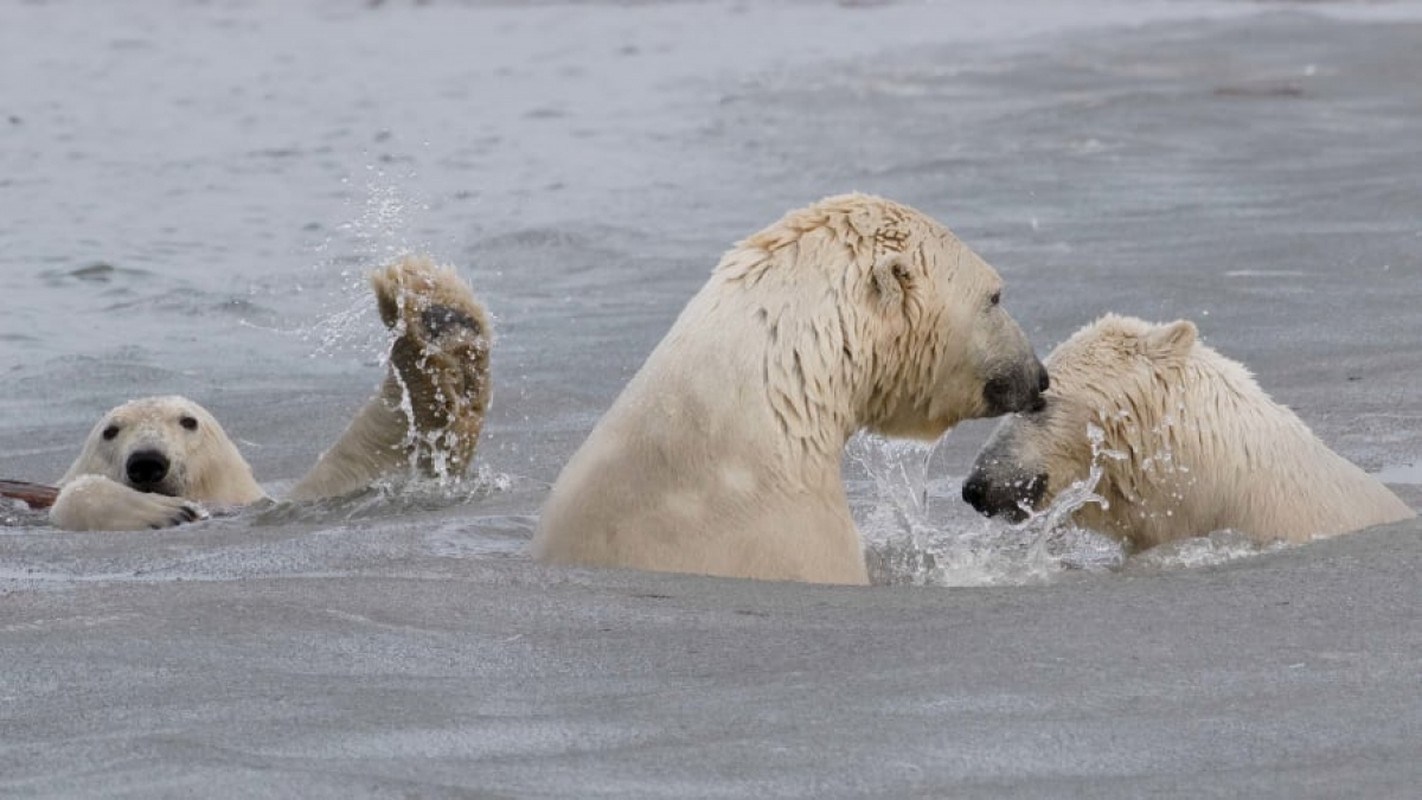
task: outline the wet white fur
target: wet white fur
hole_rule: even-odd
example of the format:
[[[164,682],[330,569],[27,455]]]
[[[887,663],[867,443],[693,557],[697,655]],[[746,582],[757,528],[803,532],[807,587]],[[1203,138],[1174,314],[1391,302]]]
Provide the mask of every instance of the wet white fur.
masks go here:
[[[1103,431],[1103,476],[1096,490],[1109,501],[1109,508],[1088,505],[1076,514],[1077,522],[1145,547],[1223,529],[1238,530],[1258,540],[1300,541],[1414,517],[1415,513],[1376,479],[1329,449],[1290,409],[1273,401],[1243,366],[1197,341],[1196,327],[1186,320],[1157,326],[1135,318],[1107,315],[1077,332],[1053,352],[1047,362],[1052,381],[1046,413],[1005,419],[985,449],[1005,465],[1014,465],[1024,473],[1045,472],[1049,475],[1045,502],[1070,483],[1086,476],[1092,456],[1086,427],[1093,424]]]
[[[845,441],[862,427],[890,435],[935,439],[962,419],[986,414],[981,392],[989,364],[1036,362],[1029,344],[1012,318],[989,300],[1001,288],[998,275],[945,228],[917,211],[881,198],[845,194],[796,211],[730,250],[562,472],[543,511],[533,545],[534,556],[543,562],[624,567],[726,576],[857,584],[868,582],[861,542],[851,516],[840,473]]]

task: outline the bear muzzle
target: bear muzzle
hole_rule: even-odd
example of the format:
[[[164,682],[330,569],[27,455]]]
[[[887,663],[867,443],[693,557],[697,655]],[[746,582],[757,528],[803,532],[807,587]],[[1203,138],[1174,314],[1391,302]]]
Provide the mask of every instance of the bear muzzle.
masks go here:
[[[1044,474],[1030,475],[1018,474],[996,479],[986,469],[976,468],[963,483],[962,498],[976,510],[987,517],[1004,517],[1013,523],[1025,520],[1041,500],[1045,492],[1048,476]]]
[[[165,494],[173,494],[164,486],[171,466],[170,459],[162,452],[155,449],[145,449],[132,452],[125,461],[126,482],[133,488],[142,492]]]
[[[1046,368],[1034,357],[1029,368],[995,374],[984,384],[983,394],[988,416],[998,416],[1009,413],[1032,412],[1040,411],[1046,406],[1043,394],[1050,388],[1050,379]]]

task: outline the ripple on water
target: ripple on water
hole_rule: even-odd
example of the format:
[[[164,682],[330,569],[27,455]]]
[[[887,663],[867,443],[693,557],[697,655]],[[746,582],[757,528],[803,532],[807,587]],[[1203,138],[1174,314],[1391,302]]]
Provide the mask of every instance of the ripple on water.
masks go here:
[[[1412,463],[1386,466],[1374,475],[1379,481],[1388,484],[1422,485],[1422,461]]]
[[[250,524],[264,526],[297,523],[323,523],[406,518],[416,515],[483,503],[498,495],[524,488],[525,481],[510,475],[496,472],[485,465],[479,465],[473,474],[464,477],[439,479],[420,476],[383,478],[365,490],[341,497],[307,501],[274,501],[262,504],[250,518]]]
[[[150,281],[154,277],[151,272],[141,269],[117,266],[106,262],[94,262],[84,266],[71,269],[53,269],[41,271],[40,277],[49,288],[63,288],[80,283],[95,284],[119,284]]]

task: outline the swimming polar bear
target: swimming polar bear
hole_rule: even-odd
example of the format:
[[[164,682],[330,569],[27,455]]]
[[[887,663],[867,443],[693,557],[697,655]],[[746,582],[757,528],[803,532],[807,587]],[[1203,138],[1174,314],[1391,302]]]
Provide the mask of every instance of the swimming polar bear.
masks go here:
[[[1302,541],[1415,517],[1415,513],[1375,478],[1326,447],[1290,409],[1273,401],[1243,366],[1198,341],[1196,325],[1186,320],[1156,326],[1136,318],[1108,314],[1078,331],[1047,357],[1053,380],[1043,408],[1004,419],[978,456],[962,491],[964,499],[984,514],[1019,519],[1048,505],[1065,488],[1087,477],[1095,459],[1102,474],[1094,490],[1106,502],[1083,505],[1072,517],[1079,524],[1119,538],[1140,549],[1224,529],[1234,529],[1259,541]]]
[[[374,479],[412,467],[424,474],[462,475],[472,462],[490,398],[489,364],[490,330],[487,312],[453,270],[412,255],[372,274],[371,282],[383,323],[395,334],[387,377],[377,392],[356,415],[339,440],[291,490],[290,500],[308,500],[344,495],[368,486]],[[59,482],[60,491],[49,513],[53,525],[66,530],[133,530],[171,526],[207,517],[205,506],[235,507],[250,504],[266,497],[246,461],[216,419],[199,404],[177,395],[133,400],[110,411],[93,427],[80,455]]]
[[[995,271],[938,222],[907,206],[877,197],[850,193],[798,209],[731,249],[562,472],[544,508],[532,547],[535,558],[546,563],[612,566],[750,578],[857,584],[869,582],[861,543],[841,479],[842,452],[849,437],[862,428],[892,436],[934,439],[964,419],[1032,409],[1049,381],[1026,336],[1000,303],[1001,280]]]

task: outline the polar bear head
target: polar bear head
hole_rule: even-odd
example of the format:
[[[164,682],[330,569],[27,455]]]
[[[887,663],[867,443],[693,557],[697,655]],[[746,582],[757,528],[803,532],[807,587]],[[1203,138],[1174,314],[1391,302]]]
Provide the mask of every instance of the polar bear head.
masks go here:
[[[82,475],[101,475],[138,490],[222,505],[248,504],[264,496],[254,479],[249,465],[214,417],[199,404],[178,395],[133,400],[109,411],[93,428],[79,457],[61,481],[62,485]]]
[[[829,198],[791,213],[730,251],[716,272],[725,286],[754,295],[755,319],[772,345],[766,371],[775,410],[782,420],[815,416],[815,406],[846,415],[844,427],[869,429],[884,435],[934,439],[964,419],[1032,409],[1048,385],[1047,374],[1019,326],[1001,305],[1003,283],[997,273],[942,225],[912,208],[879,197],[851,194]]]
[[[1053,382],[1040,409],[1004,419],[979,454],[963,487],[963,498],[984,514],[1020,520],[1031,510],[1043,509],[1065,488],[1088,477],[1094,459],[1103,473],[1094,491],[1108,501],[1105,509],[1092,503],[1078,512],[1078,521],[1108,531],[1115,523],[1106,517],[1151,506],[1146,500],[1178,495],[1180,482],[1193,480],[1181,458],[1194,462],[1199,450],[1178,434],[1188,428],[1197,440],[1207,429],[1183,418],[1200,398],[1185,396],[1207,382],[1194,374],[1207,358],[1211,374],[1222,375],[1236,386],[1255,386],[1243,367],[1197,345],[1197,328],[1189,320],[1155,325],[1136,318],[1107,315],[1084,327],[1055,349],[1047,359]]]

